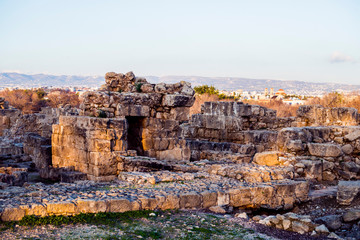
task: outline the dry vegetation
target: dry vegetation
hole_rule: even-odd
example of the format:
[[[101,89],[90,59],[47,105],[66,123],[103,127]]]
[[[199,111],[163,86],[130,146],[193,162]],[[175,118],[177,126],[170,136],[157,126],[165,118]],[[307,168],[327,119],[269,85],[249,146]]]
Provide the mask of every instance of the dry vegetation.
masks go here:
[[[311,98],[307,101],[307,105],[321,105],[325,107],[351,107],[356,109],[360,112],[360,93],[343,94],[341,93],[333,92],[325,95],[321,98],[317,97]],[[296,112],[300,105],[289,105],[285,104],[282,100],[260,101],[252,100],[245,100],[244,103],[255,105],[259,105],[270,109],[277,110],[277,117],[289,117],[296,116]],[[202,112],[201,111],[201,106],[204,102],[211,101],[234,101],[234,99],[221,99],[218,94],[213,94],[205,93],[201,94],[197,93],[195,97],[195,102],[193,106],[190,110],[190,115]]]
[[[299,107],[299,105],[295,106],[288,105],[282,102],[284,101],[280,100],[271,100],[268,102],[264,102],[252,100],[248,100],[243,102],[254,105],[259,105],[267,108],[272,109],[277,111],[277,116],[280,117],[289,117],[296,116],[296,112]]]
[[[309,105],[319,104],[325,107],[349,107],[357,109],[360,113],[360,96],[358,92],[355,92],[347,95],[335,92],[333,92],[326,95],[322,98],[318,98],[318,97],[310,99],[308,102]]]
[[[219,101],[219,97],[217,95],[213,94],[212,94],[204,93],[206,94],[198,95],[198,93],[195,97],[195,101],[193,105],[190,109],[190,116],[194,114],[200,113],[201,111],[201,105],[205,103],[205,102],[218,101]]]
[[[43,89],[27,90],[22,89],[12,90],[6,89],[0,92],[0,97],[4,97],[9,103],[12,106],[23,111],[23,113],[30,113],[39,112],[42,107],[48,107],[46,106],[55,107],[59,107],[62,103],[62,105],[69,104],[74,107],[78,107],[80,102],[79,97],[75,93],[59,89],[53,90],[49,93],[46,93]]]

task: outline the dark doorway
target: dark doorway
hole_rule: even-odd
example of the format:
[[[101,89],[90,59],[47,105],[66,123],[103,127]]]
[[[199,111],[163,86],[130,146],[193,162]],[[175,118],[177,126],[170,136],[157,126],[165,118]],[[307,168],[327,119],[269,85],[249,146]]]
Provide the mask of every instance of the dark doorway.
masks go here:
[[[136,150],[138,155],[144,156],[144,153],[142,141],[142,133],[144,126],[145,122],[145,118],[143,117],[139,117],[128,116],[126,119],[128,123],[127,142],[128,140],[128,150]]]

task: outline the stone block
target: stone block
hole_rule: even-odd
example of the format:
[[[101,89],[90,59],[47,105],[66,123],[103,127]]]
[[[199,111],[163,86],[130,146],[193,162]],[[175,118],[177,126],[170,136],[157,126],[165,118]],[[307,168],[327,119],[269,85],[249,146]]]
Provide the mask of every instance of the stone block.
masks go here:
[[[46,206],[47,213],[50,215],[72,215],[76,213],[76,207],[74,203],[68,202],[57,202],[53,203],[47,203]]]
[[[208,208],[212,206],[216,206],[217,204],[217,194],[216,192],[206,191],[204,192],[201,193],[201,194],[203,201],[203,206],[204,208]]]
[[[353,131],[344,136],[344,137],[346,140],[351,142],[357,140],[359,137],[360,139],[360,130],[357,130]]]
[[[47,212],[46,207],[42,205],[38,204],[32,204],[28,205],[24,205],[19,207],[25,210],[25,215],[33,215],[41,217],[44,217],[48,215]]]
[[[247,207],[252,206],[252,190],[254,189],[248,188],[242,188],[240,189],[233,189],[229,190],[229,201],[231,206],[238,207]]]
[[[350,205],[354,199],[360,191],[360,181],[339,181],[338,183],[337,202],[338,204],[343,205]]]
[[[279,158],[282,154],[280,152],[272,151],[273,152],[268,152],[256,153],[253,159],[253,162],[260,165],[273,166],[279,165],[280,163]]]
[[[174,107],[190,107],[193,105],[194,101],[195,100],[193,96],[184,95],[176,94],[168,94],[163,96],[162,104],[163,106]]]
[[[151,197],[147,198],[139,198],[139,200],[141,203],[142,209],[145,210],[156,210],[154,209],[158,208],[158,199],[154,198],[150,198]]]
[[[342,153],[342,151],[339,145],[335,144],[325,143],[327,144],[317,143],[308,143],[308,147],[310,155],[314,156],[323,157],[337,157],[341,155]]]
[[[209,115],[205,115],[204,118],[205,123],[205,127],[208,129],[225,129],[225,117],[223,116]]]
[[[222,205],[226,205],[230,204],[230,195],[229,193],[219,192],[217,194],[217,205],[222,206]]]
[[[128,199],[112,199],[107,201],[109,206],[109,212],[122,212],[131,211],[132,209],[132,205]]]
[[[202,206],[202,202],[201,195],[195,192],[190,192],[192,193],[185,193],[180,195],[180,208],[201,208]]]
[[[175,195],[168,195],[165,197],[165,201],[158,207],[162,210],[173,209],[179,209],[180,207],[180,200],[179,196]]]
[[[108,210],[107,202],[103,200],[78,200],[76,203],[76,213],[92,213],[107,212]]]
[[[25,215],[25,210],[19,207],[17,208],[4,208],[1,214],[1,220],[4,221],[18,221],[22,219]]]

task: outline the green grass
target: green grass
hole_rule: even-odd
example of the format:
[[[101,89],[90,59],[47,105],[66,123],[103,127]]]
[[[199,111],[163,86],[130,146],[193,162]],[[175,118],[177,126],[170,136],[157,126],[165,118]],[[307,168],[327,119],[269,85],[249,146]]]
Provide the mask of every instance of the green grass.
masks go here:
[[[21,221],[15,222],[4,222],[0,223],[4,230],[7,228],[15,228],[15,225],[33,227],[47,225],[54,225],[56,230],[51,227],[50,234],[54,234],[62,229],[66,229],[64,234],[61,235],[61,239],[107,239],[111,240],[148,239],[243,239],[243,237],[254,232],[253,230],[247,229],[220,216],[205,213],[182,211],[177,210],[157,211],[143,210],[145,211],[134,211],[122,213],[79,214],[74,216],[50,216],[46,217],[26,216]],[[96,226],[94,231],[91,236],[87,235],[80,235],[76,229],[80,229],[82,223],[87,225]],[[155,216],[150,216],[150,213],[155,213]]]
[[[113,226],[119,223],[128,223],[140,218],[155,218],[149,216],[149,214],[155,212],[150,210],[145,210],[141,211],[132,211],[121,213],[94,213],[80,214],[72,216],[54,216],[38,217],[33,215],[29,216],[26,216],[21,220],[17,222],[16,221],[10,222],[0,222],[1,227],[0,230],[5,230],[9,228],[13,228],[15,225],[24,226],[32,226],[47,225],[49,224],[57,226],[65,224],[67,225],[70,224],[84,223],[97,225],[97,224]]]

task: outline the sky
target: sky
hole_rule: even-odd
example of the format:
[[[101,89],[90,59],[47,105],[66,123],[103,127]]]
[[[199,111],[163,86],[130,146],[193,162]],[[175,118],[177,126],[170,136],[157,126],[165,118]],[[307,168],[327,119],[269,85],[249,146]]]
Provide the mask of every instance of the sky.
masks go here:
[[[0,0],[0,72],[17,72],[30,74],[41,73],[61,75],[102,75],[110,71],[121,72],[134,71],[135,75],[152,76],[178,75],[216,77],[240,77],[266,79],[295,80],[314,82],[332,82],[352,84],[360,84],[360,0],[246,0],[196,0],[71,0]]]

